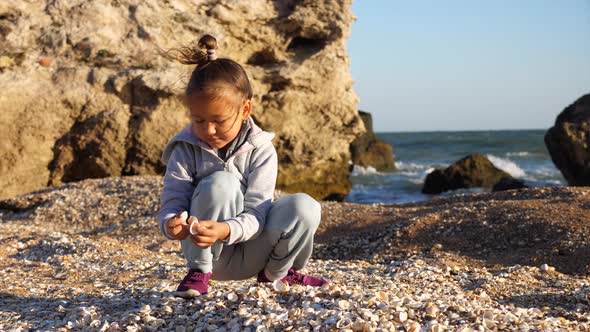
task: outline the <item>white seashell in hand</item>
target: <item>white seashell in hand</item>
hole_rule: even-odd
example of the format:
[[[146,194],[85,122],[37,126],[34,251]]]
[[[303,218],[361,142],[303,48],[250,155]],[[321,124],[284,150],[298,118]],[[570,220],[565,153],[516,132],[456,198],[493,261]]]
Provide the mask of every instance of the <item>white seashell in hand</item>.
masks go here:
[[[179,217],[181,217],[179,218],[186,222],[188,217],[188,215],[187,211],[183,211],[180,215]]]
[[[196,235],[198,234],[199,222],[197,218],[193,216],[191,216],[188,221],[189,225],[189,231],[191,235]]]

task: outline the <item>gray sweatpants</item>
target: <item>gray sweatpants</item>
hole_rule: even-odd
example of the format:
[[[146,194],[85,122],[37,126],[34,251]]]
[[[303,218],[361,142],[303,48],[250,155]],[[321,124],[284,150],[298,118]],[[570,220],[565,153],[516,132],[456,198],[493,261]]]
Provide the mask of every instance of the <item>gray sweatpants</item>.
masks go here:
[[[189,237],[181,241],[181,247],[189,268],[198,269],[204,272],[212,272],[212,279],[221,280],[237,280],[251,278],[264,269],[268,277],[275,279],[285,276],[290,268],[299,269],[304,267],[312,253],[313,237],[321,220],[321,205],[307,194],[298,193],[284,196],[273,202],[266,219],[264,229],[257,238],[231,245],[225,245],[219,240],[210,248],[200,248],[193,244]],[[243,211],[243,196],[238,178],[230,172],[218,171],[200,180],[193,195],[189,214],[201,220],[213,220],[220,221],[234,217]]]

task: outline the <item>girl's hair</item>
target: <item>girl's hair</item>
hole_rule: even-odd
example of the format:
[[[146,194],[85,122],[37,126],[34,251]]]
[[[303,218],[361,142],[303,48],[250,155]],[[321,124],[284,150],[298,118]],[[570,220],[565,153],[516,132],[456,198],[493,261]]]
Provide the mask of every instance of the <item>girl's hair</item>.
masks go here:
[[[185,91],[186,96],[196,93],[207,97],[213,99],[225,97],[233,101],[241,102],[244,98],[248,99],[252,99],[252,88],[246,72],[242,66],[231,59],[223,58],[210,59],[207,50],[217,50],[217,41],[212,35],[205,35],[200,38],[196,47],[185,47],[173,48],[159,53],[171,60],[175,60],[183,64],[196,65],[195,69],[193,70]]]

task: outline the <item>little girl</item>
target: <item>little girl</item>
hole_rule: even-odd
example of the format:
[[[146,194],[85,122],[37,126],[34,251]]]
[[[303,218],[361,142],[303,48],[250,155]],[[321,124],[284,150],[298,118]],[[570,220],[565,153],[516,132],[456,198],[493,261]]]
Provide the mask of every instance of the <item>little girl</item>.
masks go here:
[[[185,102],[191,114],[191,123],[170,140],[164,150],[162,160],[167,166],[160,202],[159,221],[162,233],[168,238],[182,241],[181,245],[189,270],[176,291],[176,296],[192,297],[208,293],[208,280],[239,280],[257,276],[258,282],[269,282],[277,279],[290,284],[321,286],[328,281],[296,272],[305,266],[312,252],[313,238],[321,218],[320,204],[308,195],[301,193],[285,196],[273,202],[278,164],[276,151],[271,141],[275,134],[261,130],[249,115],[252,109],[252,89],[246,73],[242,66],[232,60],[216,56],[217,41],[212,36],[206,35],[199,40],[198,49],[181,48],[166,52],[166,56],[185,64],[196,64],[186,89]]]

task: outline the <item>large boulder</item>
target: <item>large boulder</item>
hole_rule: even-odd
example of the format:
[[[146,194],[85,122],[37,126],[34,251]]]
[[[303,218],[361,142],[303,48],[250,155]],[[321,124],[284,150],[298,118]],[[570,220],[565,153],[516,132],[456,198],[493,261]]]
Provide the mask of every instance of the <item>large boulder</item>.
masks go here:
[[[437,169],[427,175],[422,191],[424,194],[438,194],[446,191],[464,188],[473,188],[484,187],[488,188],[499,182],[504,177],[510,177],[509,174],[495,167],[492,162],[485,157],[478,153],[474,153],[463,158],[455,162],[445,169]]]
[[[379,171],[391,171],[395,170],[395,166],[393,154],[393,147],[389,144],[377,139],[373,131],[372,121],[372,117],[370,113],[359,110],[359,114],[366,128],[366,132],[358,137],[351,145],[351,154],[353,164],[365,167],[373,167]]]
[[[365,130],[357,111],[358,100],[353,90],[345,44],[354,18],[350,11],[351,0],[327,1],[219,1],[95,0],[79,1],[8,1],[0,2],[0,154],[0,197],[5,197],[53,185],[87,178],[139,174],[161,174],[165,167],[159,160],[165,142],[189,121],[187,112],[180,99],[192,67],[173,63],[158,55],[156,50],[194,43],[206,32],[218,37],[220,56],[230,57],[244,65],[252,80],[255,93],[253,117],[263,128],[278,133],[275,140],[280,162],[278,188],[288,192],[304,191],[319,199],[345,196],[352,186],[349,180],[350,143]]]
[[[571,186],[590,186],[590,94],[586,94],[563,110],[557,117],[554,126],[549,129],[545,135],[545,144],[555,165],[561,172]]]

